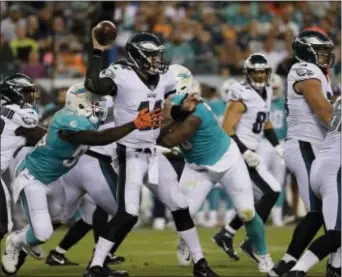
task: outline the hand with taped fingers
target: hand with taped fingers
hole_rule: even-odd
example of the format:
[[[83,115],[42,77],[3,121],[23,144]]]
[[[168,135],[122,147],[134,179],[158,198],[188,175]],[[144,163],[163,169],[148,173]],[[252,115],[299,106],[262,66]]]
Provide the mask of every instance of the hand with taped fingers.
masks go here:
[[[154,128],[159,128],[161,125],[163,118],[163,114],[161,110],[160,109],[156,109],[150,112],[148,108],[144,108],[146,109],[141,110],[138,115],[134,121],[134,124],[137,129]]]
[[[115,41],[112,43],[108,45],[101,45],[96,39],[95,35],[95,31],[96,25],[92,30],[92,38],[93,48],[96,49],[103,51],[108,50],[112,48],[115,42]]]

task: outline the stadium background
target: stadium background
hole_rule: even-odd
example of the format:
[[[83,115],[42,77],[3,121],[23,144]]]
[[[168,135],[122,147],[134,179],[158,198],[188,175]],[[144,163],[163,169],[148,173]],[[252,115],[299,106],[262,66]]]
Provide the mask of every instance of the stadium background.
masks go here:
[[[291,63],[291,41],[304,28],[315,27],[329,35],[335,43],[336,62],[330,73],[333,85],[341,84],[341,2],[249,2],[196,2],[192,1],[160,2],[87,2],[0,2],[1,7],[0,77],[5,76],[14,72],[21,72],[33,78],[41,90],[40,106],[43,124],[47,125],[50,118],[63,104],[64,93],[68,86],[84,77],[89,53],[91,49],[90,33],[92,26],[102,20],[113,20],[118,28],[118,35],[114,49],[107,51],[105,65],[123,56],[123,48],[128,38],[136,31],[148,31],[156,33],[165,41],[167,58],[173,63],[182,64],[189,68],[202,85],[202,90],[210,89],[216,90],[219,96],[222,82],[229,78],[242,79],[241,72],[244,60],[252,53],[257,51],[265,54],[273,68],[273,72],[285,78]],[[162,265],[167,266],[175,275],[189,272],[177,267],[174,251],[176,243],[176,234],[169,230],[154,233],[156,241],[152,243],[149,229],[141,229],[132,234],[119,252],[129,258],[123,267],[140,275],[164,275],[171,272],[163,270]],[[205,251],[214,268],[219,268],[218,272],[224,275],[234,274],[244,267],[243,275],[255,275],[255,267],[246,257],[239,263],[229,262],[228,269],[226,257],[209,241],[215,230],[203,228],[200,232]],[[291,235],[292,226],[275,230],[270,227],[268,234],[271,251],[275,260],[283,253]],[[41,269],[40,263],[33,261],[23,268],[26,275],[31,273],[44,276],[48,274],[79,275],[82,269]],[[90,236],[89,243],[82,242],[71,253],[71,257],[85,264],[90,256],[92,246]],[[153,203],[148,195],[142,206],[144,223],[151,223]],[[46,246],[46,250],[56,242],[61,234],[59,234]],[[323,271],[321,265],[315,272],[319,275]],[[299,209],[296,215],[302,215],[305,211]],[[82,249],[81,257],[77,252]],[[281,237],[281,243],[277,237]]]

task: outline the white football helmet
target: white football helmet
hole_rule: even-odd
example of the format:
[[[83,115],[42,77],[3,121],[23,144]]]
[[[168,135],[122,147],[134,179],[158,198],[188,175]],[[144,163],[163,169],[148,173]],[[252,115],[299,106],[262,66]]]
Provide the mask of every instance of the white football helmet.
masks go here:
[[[221,98],[225,101],[227,101],[227,98],[230,87],[234,84],[239,82],[235,79],[232,78],[227,80],[222,83],[220,92]]]
[[[278,74],[274,74],[271,76],[270,83],[270,84],[272,88],[273,93],[272,94],[272,100],[278,99],[279,98],[283,96],[284,92],[284,85],[283,81],[279,75]]]
[[[195,93],[200,95],[201,93],[201,85],[199,81],[197,79],[193,78],[192,81],[191,93]]]
[[[71,110],[81,116],[87,117],[93,124],[97,124],[100,121],[105,121],[108,111],[106,107],[106,101],[105,97],[94,94],[86,90],[83,81],[82,83],[78,83],[71,86],[67,91],[66,96],[65,107]]]
[[[192,73],[190,72],[191,71],[182,65],[174,64],[169,67],[170,70],[174,75],[176,79],[176,86],[177,94],[181,94],[192,93],[193,79]]]

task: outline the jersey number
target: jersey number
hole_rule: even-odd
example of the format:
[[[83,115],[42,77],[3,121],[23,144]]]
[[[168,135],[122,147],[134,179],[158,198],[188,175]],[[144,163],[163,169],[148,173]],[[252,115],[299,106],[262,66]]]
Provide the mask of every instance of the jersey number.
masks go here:
[[[0,120],[0,135],[1,135],[4,129],[5,123],[5,122],[1,117]]]
[[[257,115],[255,123],[253,125],[252,131],[257,134],[259,134],[261,131],[263,127],[264,122],[265,123],[267,116],[268,115],[264,112],[258,112]]]
[[[63,161],[63,166],[68,167],[73,167],[78,161],[83,154],[87,151],[89,147],[84,145],[80,145],[75,151],[71,157]]]
[[[142,110],[147,108],[149,111],[149,103],[148,101],[145,101],[141,102],[139,106],[138,111],[139,113]],[[154,106],[153,111],[157,109],[161,109],[162,107],[162,100],[157,100],[159,101],[156,101]],[[145,131],[149,130],[156,129],[155,127],[146,127],[148,128],[140,129],[140,131]]]

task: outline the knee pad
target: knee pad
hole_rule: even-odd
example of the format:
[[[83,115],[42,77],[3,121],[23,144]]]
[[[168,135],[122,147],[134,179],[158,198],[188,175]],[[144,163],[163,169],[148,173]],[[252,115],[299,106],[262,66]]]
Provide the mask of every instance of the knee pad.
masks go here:
[[[255,211],[254,209],[250,209],[246,208],[247,209],[243,209],[237,212],[238,217],[240,218],[242,222],[247,222],[251,221],[254,217],[255,215]]]
[[[44,242],[48,241],[51,237],[53,233],[53,227],[51,223],[43,223],[38,226],[40,227],[34,228],[33,227],[35,237],[39,240],[39,241]]]

